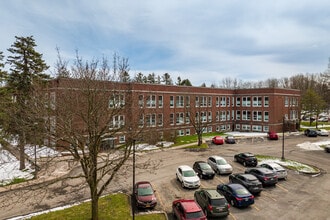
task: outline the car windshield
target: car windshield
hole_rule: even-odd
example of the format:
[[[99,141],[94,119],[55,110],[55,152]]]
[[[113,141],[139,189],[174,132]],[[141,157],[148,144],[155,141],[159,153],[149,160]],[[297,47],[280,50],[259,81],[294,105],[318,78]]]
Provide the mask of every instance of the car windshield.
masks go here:
[[[183,176],[186,177],[192,177],[196,175],[194,171],[192,170],[185,170],[187,171],[183,171]]]
[[[200,163],[200,166],[202,170],[207,170],[211,169],[210,165],[206,163]]]
[[[210,202],[212,206],[223,206],[227,204],[225,203],[227,203],[225,199],[211,199],[211,201]]]
[[[227,163],[225,159],[219,159],[215,162],[217,162],[217,165],[226,165]]]
[[[151,187],[149,186],[144,186],[146,187],[142,187],[138,188],[138,195],[141,196],[145,196],[152,195],[153,193],[153,191]]]
[[[186,213],[186,219],[194,219],[199,218],[204,216],[203,212],[201,211],[197,212],[192,212]]]
[[[240,188],[235,190],[237,194],[237,195],[244,196],[245,196],[250,194],[248,190],[244,188]]]

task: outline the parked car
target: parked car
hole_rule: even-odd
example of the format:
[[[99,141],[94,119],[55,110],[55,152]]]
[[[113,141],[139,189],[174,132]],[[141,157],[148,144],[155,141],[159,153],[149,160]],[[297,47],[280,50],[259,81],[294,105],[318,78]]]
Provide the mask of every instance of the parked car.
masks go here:
[[[235,144],[236,142],[235,138],[233,137],[235,136],[226,136],[225,139],[225,143],[230,144]]]
[[[287,170],[285,168],[278,164],[274,162],[266,162],[259,165],[261,167],[267,168],[271,170],[277,174],[278,179],[287,179]]]
[[[189,220],[187,219],[194,220],[207,220],[207,219],[203,211],[196,201],[191,199],[180,199],[172,202],[172,212],[175,219],[184,220]]]
[[[204,212],[204,214],[208,217],[218,217],[216,218],[227,216],[229,215],[229,208],[230,206],[227,201],[226,198],[215,189],[211,188],[213,189],[202,189],[195,191],[194,196],[195,200],[200,206]]]
[[[243,185],[247,190],[248,188],[249,192],[255,195],[258,195],[263,189],[262,184],[257,178],[257,177],[251,174],[239,173],[235,173],[237,174],[231,174],[229,177],[229,182],[232,183],[237,183]]]
[[[317,120],[320,122],[328,122],[329,120],[329,118],[325,116],[323,117],[321,117]]]
[[[193,164],[193,168],[194,170],[201,179],[213,179],[215,175],[215,173],[211,166],[206,162],[204,161],[197,161]]]
[[[217,145],[221,145],[224,144],[224,140],[223,137],[219,136],[216,136],[212,138],[212,143]]]
[[[329,136],[329,132],[325,129],[319,129],[316,131],[319,136]]]
[[[218,156],[210,156],[207,161],[209,165],[213,168],[214,171],[220,175],[221,174],[231,174],[233,170],[232,166],[222,157]]]
[[[246,207],[252,204],[254,204],[254,197],[245,187],[240,184],[232,183],[228,183],[230,184],[219,184],[217,187],[217,191],[223,195],[224,195],[227,200],[232,206],[239,207]]]
[[[182,165],[177,168],[176,175],[177,180],[180,182],[183,188],[196,188],[200,187],[200,180],[196,173],[195,172],[190,166],[186,165]]]
[[[269,185],[273,185],[277,184],[278,180],[276,173],[271,170],[267,168],[261,167],[255,167],[253,168],[249,168],[245,170],[245,173],[251,174],[257,177],[259,180],[263,185],[264,186]]]
[[[136,206],[139,208],[145,208],[143,209],[150,208],[154,208],[157,204],[157,200],[155,195],[155,191],[149,181],[140,181],[135,184],[135,188],[134,195],[136,203]]]
[[[311,129],[306,129],[304,132],[304,134],[308,137],[317,137],[318,135],[316,131],[317,130]]]
[[[277,133],[273,131],[269,131],[267,134],[267,138],[270,140],[278,140],[278,134]]]
[[[330,153],[330,145],[326,145],[325,148],[325,152]]]
[[[241,163],[244,166],[250,166],[254,167],[258,165],[257,159],[254,154],[253,154],[249,152],[243,152],[245,153],[241,153],[234,155],[234,161]]]

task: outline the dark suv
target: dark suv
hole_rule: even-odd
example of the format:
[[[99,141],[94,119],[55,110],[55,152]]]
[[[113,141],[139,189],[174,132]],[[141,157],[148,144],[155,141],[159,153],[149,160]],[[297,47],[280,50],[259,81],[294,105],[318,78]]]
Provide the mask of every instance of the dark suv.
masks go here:
[[[304,132],[304,134],[308,137],[317,137],[318,135],[316,130],[310,129],[306,129]]]
[[[238,183],[242,185],[249,190],[251,194],[258,195],[263,189],[262,184],[257,178],[257,177],[251,174],[237,173],[235,174],[231,174],[229,177],[229,182],[232,183]]]
[[[215,217],[219,218],[220,217],[224,217],[229,215],[229,208],[230,206],[227,201],[226,198],[215,189],[202,189],[195,191],[194,196],[195,200],[200,206],[204,211],[205,215],[208,217]]]
[[[244,165],[242,166],[250,166],[254,167],[257,166],[257,159],[254,154],[253,154],[249,152],[243,152],[245,153],[241,153],[234,155],[234,159],[235,161],[240,163]]]
[[[274,185],[278,182],[278,178],[276,174],[276,173],[271,170],[267,168],[261,167],[258,167],[254,168],[250,168],[246,169],[245,173],[251,174],[257,177],[259,180],[263,185],[263,186],[268,185]]]

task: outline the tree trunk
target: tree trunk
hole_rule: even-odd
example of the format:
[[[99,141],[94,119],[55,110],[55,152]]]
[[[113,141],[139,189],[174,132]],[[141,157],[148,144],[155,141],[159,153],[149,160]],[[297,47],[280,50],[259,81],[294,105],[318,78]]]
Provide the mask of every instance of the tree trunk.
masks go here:
[[[25,133],[23,132],[22,136],[24,137],[20,138],[19,139],[19,154],[20,166],[19,170],[24,170],[26,168],[25,165]]]
[[[202,144],[202,134],[198,134],[198,146],[201,146]]]
[[[92,220],[98,220],[98,201],[99,199],[97,193],[97,189],[95,186],[93,190],[92,188],[94,187],[91,187],[91,204],[92,216]]]

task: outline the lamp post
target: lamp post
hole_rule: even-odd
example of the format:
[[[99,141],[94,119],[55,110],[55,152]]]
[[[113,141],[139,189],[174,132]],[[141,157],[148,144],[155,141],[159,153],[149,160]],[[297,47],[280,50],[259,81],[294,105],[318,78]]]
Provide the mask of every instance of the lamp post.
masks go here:
[[[281,159],[284,160],[285,159],[284,154],[284,138],[285,140],[284,133],[285,122],[285,118],[283,115],[282,129],[282,155]]]
[[[133,139],[133,196],[135,193],[135,139]],[[134,207],[132,207],[133,215],[132,214],[132,219],[135,220],[135,202],[137,201],[134,201]]]

